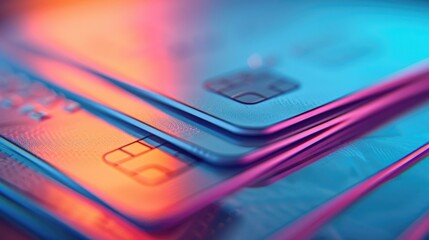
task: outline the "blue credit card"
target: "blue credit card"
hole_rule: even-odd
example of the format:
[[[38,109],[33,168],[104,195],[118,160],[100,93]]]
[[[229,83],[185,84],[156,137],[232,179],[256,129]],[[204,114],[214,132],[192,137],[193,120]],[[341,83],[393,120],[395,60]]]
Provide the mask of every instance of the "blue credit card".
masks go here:
[[[429,165],[429,156],[417,163],[417,164],[390,181],[379,187],[357,201],[325,225],[318,231],[314,234],[315,238],[324,238],[328,239],[334,236],[340,236],[347,238],[361,239],[370,236],[375,239],[395,239],[402,235],[417,220],[426,212],[429,210],[429,206],[427,202],[429,191],[429,178],[427,172]]]
[[[105,4],[72,4],[24,15],[4,37],[50,54],[59,56],[116,84],[141,97],[155,99],[232,132],[242,134],[268,134],[288,128],[296,128],[301,120],[311,118],[315,121],[322,121],[335,111],[334,102],[382,81],[398,71],[429,56],[427,45],[429,41],[429,11],[421,11],[429,8],[428,3],[417,1],[411,5],[406,1],[375,3],[371,2],[315,1],[283,1],[279,2],[223,1],[212,3],[189,0],[189,4],[156,2]],[[315,110],[320,110],[332,113],[327,116],[321,114],[315,115]]]
[[[268,186],[257,188],[245,189],[219,203],[219,213],[211,218],[209,227],[200,231],[202,235],[211,236],[215,239],[264,239],[290,226],[302,217],[311,213],[319,207],[322,207],[332,199],[340,195],[349,189],[365,181],[370,177],[416,150],[429,141],[429,128],[423,119],[429,118],[429,110],[426,106],[385,126],[346,146],[308,166]],[[372,223],[390,223],[382,220],[389,217],[387,210],[400,215],[394,215],[397,223],[403,224],[417,218],[418,214],[408,213],[408,208],[418,211],[428,205],[424,197],[408,199],[411,203],[407,205],[406,196],[396,196],[390,195],[396,191],[408,191],[413,196],[424,196],[425,184],[414,183],[408,190],[407,184],[423,178],[407,177],[408,181],[398,177],[395,181],[401,184],[401,188],[389,187],[389,195],[383,196],[376,193],[378,200],[386,201],[386,206],[375,205],[376,201],[361,200],[366,202],[365,207],[359,201],[353,211],[339,218],[334,226],[339,228],[330,228],[319,236],[326,236],[333,239],[336,232],[345,233],[339,236],[349,239],[357,236],[368,238],[374,233],[381,234],[376,236],[392,236],[398,232],[377,231],[362,231],[357,235],[351,235],[362,226],[370,228]],[[351,223],[347,217],[352,213],[356,216],[369,216],[373,211],[377,211],[378,215],[369,222],[362,221]],[[416,164],[416,171],[423,173],[426,168]],[[409,206],[412,202],[419,202],[417,206]],[[404,222],[401,222],[400,216],[404,216]],[[414,175],[411,171],[403,173]],[[418,187],[419,191],[411,192]],[[397,231],[403,229],[398,227]]]

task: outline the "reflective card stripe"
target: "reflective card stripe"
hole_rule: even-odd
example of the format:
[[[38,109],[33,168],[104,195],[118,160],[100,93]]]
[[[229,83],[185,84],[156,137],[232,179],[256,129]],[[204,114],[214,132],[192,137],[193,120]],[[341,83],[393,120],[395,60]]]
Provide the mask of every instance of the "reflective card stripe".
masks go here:
[[[310,237],[322,226],[331,219],[354,203],[355,202],[372,191],[405,171],[417,163],[429,154],[429,142],[412,153],[379,172],[361,183],[335,198],[297,221],[285,229],[279,232],[273,239],[305,239]]]

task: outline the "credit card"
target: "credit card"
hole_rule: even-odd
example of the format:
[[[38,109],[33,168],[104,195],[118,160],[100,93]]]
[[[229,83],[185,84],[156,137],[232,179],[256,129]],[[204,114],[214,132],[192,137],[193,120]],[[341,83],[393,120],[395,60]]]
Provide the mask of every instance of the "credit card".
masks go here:
[[[293,134],[276,136],[278,138],[264,139],[256,139],[238,138],[234,136],[224,134],[202,124],[198,125],[188,121],[186,117],[176,114],[161,106],[154,105],[149,102],[143,101],[112,85],[106,84],[100,79],[95,76],[68,65],[35,55],[26,55],[19,59],[21,67],[13,68],[10,63],[5,65],[6,76],[12,72],[18,77],[4,77],[6,94],[3,100],[7,102],[15,101],[11,98],[26,98],[20,92],[16,93],[15,81],[20,81],[40,82],[48,86],[54,91],[64,95],[85,107],[121,121],[118,126],[130,125],[135,128],[150,132],[174,144],[179,147],[192,153],[211,163],[219,165],[241,165],[248,164],[290,144]],[[27,71],[28,67],[37,72],[37,74]],[[88,83],[76,82],[75,79],[84,80]]]
[[[19,89],[19,97],[11,98],[9,88],[3,88],[0,121],[0,145],[12,151],[43,169],[50,176],[86,196],[106,205],[122,216],[148,229],[167,227],[179,222],[184,218],[226,195],[231,193],[256,181],[266,173],[279,166],[286,161],[293,163],[299,169],[300,160],[307,159],[309,154],[316,154],[337,145],[338,136],[357,137],[391,117],[398,114],[424,100],[428,90],[419,84],[409,86],[377,100],[377,104],[373,104],[357,113],[338,118],[299,133],[288,139],[290,147],[250,165],[243,167],[216,167],[162,140],[157,136],[133,127],[126,127],[115,118],[100,117],[82,109],[74,102],[58,94],[36,81],[22,80],[22,75],[12,74],[7,78],[8,86],[12,83],[14,96]],[[358,125],[351,127],[347,124],[348,118],[355,120]],[[384,111],[387,108],[395,111]],[[361,121],[357,121],[359,115]]]
[[[423,121],[429,117],[429,108],[426,106],[396,120],[348,145],[343,146],[332,153],[298,171],[283,177],[270,185],[262,187],[245,189],[233,195],[223,199],[219,204],[221,213],[211,218],[215,219],[205,232],[213,239],[269,239],[284,229],[289,228],[301,218],[324,206],[332,200],[356,186],[360,186],[370,177],[376,174],[425,145],[429,139],[429,126]],[[427,184],[419,183],[419,179],[426,179],[426,163],[421,167],[415,164],[416,171],[421,172],[423,178],[413,178],[408,177],[406,181],[400,175],[392,180],[398,183],[404,181],[400,188],[393,187],[387,196],[379,196],[380,201],[388,203],[385,207],[373,204],[364,205],[369,208],[357,208],[352,212],[357,215],[372,217],[370,222],[355,222],[345,216],[331,225],[339,228],[324,228],[323,234],[318,234],[317,237],[331,239],[351,239],[355,236],[367,239],[373,236],[389,236],[403,229],[402,227],[390,233],[377,225],[371,228],[371,223],[376,224],[377,220],[392,217],[392,225],[400,222],[403,215],[406,222],[419,214],[409,214],[407,209],[418,210],[428,206],[426,195]],[[410,196],[423,196],[415,198],[410,197],[406,194],[390,195],[396,191],[409,191]],[[412,168],[402,174],[411,173]],[[389,220],[378,222],[389,224]],[[411,185],[409,180],[417,182]],[[289,235],[286,231],[283,239]]]
[[[244,165],[258,160],[287,146],[298,132],[316,126],[303,120],[301,129],[279,133],[268,137],[241,137],[229,134],[214,126],[192,121],[187,116],[155,102],[145,101],[129,94],[125,91],[104,81],[98,77],[73,66],[28,51],[24,51],[9,44],[3,46],[4,51],[12,55],[15,60],[22,66],[16,72],[30,72],[28,78],[40,77],[36,78],[59,92],[88,107],[118,119],[128,124],[152,133],[190,152],[211,163],[218,165]],[[427,95],[423,92],[429,91],[429,66],[426,61],[399,74],[384,84],[365,90],[365,94],[359,96],[360,100],[354,99],[358,104],[342,106],[342,114],[365,105],[384,95],[391,94],[396,90],[400,90],[409,85],[418,84],[416,90],[406,91],[393,97],[407,98],[416,95]],[[337,121],[345,117],[338,117]]]
[[[337,101],[383,81],[396,72],[427,57],[429,53],[427,46],[429,39],[429,11],[421,11],[429,8],[428,3],[400,1],[379,3],[351,1],[299,1],[261,2],[253,1],[223,1],[215,3],[192,1],[173,3],[166,1],[147,2],[64,4],[32,11],[12,23],[13,28],[8,28],[3,38],[52,55],[56,55],[113,83],[141,97],[154,99],[235,133],[248,135],[269,134],[286,129],[295,130],[301,126],[302,120],[321,122],[334,116],[338,108]]]
[[[3,88],[0,112],[0,145],[43,169],[46,174],[86,196],[106,205],[130,220],[146,228],[152,229],[170,226],[227,194],[242,187],[275,164],[274,161],[242,168],[218,168],[210,165],[151,134],[135,128],[124,128],[113,119],[100,118],[84,110],[75,102],[57,94],[47,87],[31,81],[17,81],[18,75],[11,75],[16,78],[11,82],[16,83],[13,93],[20,89],[20,97],[10,97],[9,88]],[[286,158],[277,156],[276,162]],[[326,129],[320,128],[322,134]],[[317,130],[313,135],[318,135]],[[145,204],[141,204],[143,198]]]
[[[165,231],[161,234],[153,234],[149,233],[120,217],[113,212],[102,205],[87,198],[78,193],[71,190],[50,178],[42,174],[43,171],[33,164],[21,161],[19,156],[10,152],[0,152],[0,189],[6,191],[2,191],[2,196],[16,202],[10,210],[17,212],[22,208],[21,211],[33,212],[32,218],[28,216],[18,215],[19,221],[26,221],[19,224],[32,232],[34,238],[55,239],[134,239],[163,240],[185,238],[192,223],[199,220],[194,216],[185,221],[178,227]],[[16,218],[9,214],[8,219],[11,220]],[[45,222],[44,219],[51,219],[51,222]],[[7,204],[2,204],[1,208],[8,206]],[[34,224],[37,220],[38,224]]]
[[[402,172],[397,176],[383,184],[359,199],[336,216],[313,235],[315,238],[324,237],[329,238],[332,236],[352,236],[357,239],[366,236],[370,236],[375,239],[390,239],[397,238],[401,235],[421,216],[429,210],[429,206],[427,201],[429,192],[428,186],[429,180],[427,174],[427,170],[429,166],[429,157],[426,157],[407,170]],[[426,145],[426,156],[429,155],[429,141]],[[403,166],[404,169],[409,166]]]
[[[429,152],[429,141],[425,144],[407,155],[356,185],[304,216],[287,228],[281,230],[274,239],[304,239],[326,237],[330,238],[334,235],[346,238],[354,237],[358,239],[370,236],[376,239],[390,239],[397,238],[414,221],[429,208],[426,200],[427,188],[423,174],[426,169]],[[409,205],[410,200],[414,203]],[[406,207],[407,211],[402,210]]]

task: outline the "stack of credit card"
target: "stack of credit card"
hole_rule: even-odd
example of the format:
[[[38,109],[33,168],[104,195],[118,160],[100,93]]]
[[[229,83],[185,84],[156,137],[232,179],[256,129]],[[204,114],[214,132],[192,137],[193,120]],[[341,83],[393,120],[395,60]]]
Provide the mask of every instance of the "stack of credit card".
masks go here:
[[[263,1],[113,1],[19,3],[0,25],[0,220],[4,225],[0,230],[12,238],[81,239],[348,239],[417,239],[427,237],[429,232],[429,192],[425,168],[429,163],[429,3],[422,1]]]

